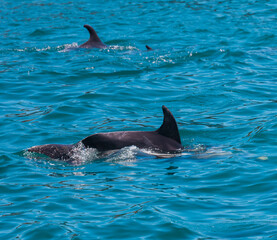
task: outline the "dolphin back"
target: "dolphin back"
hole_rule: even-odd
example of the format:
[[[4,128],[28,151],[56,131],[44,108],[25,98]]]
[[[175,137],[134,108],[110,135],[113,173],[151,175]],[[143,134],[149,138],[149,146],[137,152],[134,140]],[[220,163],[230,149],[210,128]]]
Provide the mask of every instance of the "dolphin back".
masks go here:
[[[84,146],[86,148],[95,148],[100,151],[106,151],[119,149],[130,146],[135,146],[139,148],[144,148],[158,150],[166,152],[178,151],[183,148],[181,144],[181,141],[178,128],[176,121],[174,117],[167,107],[162,106],[164,117],[163,122],[161,126],[158,130],[154,131],[125,131],[115,132],[99,133],[91,135],[80,141]],[[76,144],[69,145],[55,144],[47,144],[32,147],[28,149],[29,152],[33,152],[45,155],[55,159],[60,159],[67,160],[71,158],[75,150]]]
[[[65,160],[70,158],[74,145],[53,144],[52,144],[48,144],[44,145],[41,145],[32,147],[28,149],[29,152],[33,152],[46,155],[47,156],[54,159],[63,159]]]
[[[152,149],[168,152],[177,150],[182,149],[182,146],[178,128],[175,119],[172,114],[166,106],[162,106],[164,117],[163,122],[161,126],[158,130],[154,131],[126,131],[114,132],[100,133],[94,134],[85,138],[86,139],[81,140],[82,144],[87,148],[95,148],[100,151],[104,151],[118,149],[129,146],[135,146],[139,148]]]

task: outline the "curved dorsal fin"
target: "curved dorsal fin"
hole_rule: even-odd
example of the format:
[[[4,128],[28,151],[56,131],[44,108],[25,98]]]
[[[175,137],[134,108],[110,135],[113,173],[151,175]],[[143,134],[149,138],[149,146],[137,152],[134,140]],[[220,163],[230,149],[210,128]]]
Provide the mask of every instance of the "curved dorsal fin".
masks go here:
[[[176,141],[181,144],[181,142],[178,127],[175,119],[171,112],[170,112],[168,108],[163,105],[162,107],[164,116],[163,123],[159,129],[155,131],[159,134],[172,139]]]
[[[96,32],[90,25],[84,25],[85,28],[89,31],[90,35],[90,37],[88,41],[80,45],[79,48],[106,48],[107,46],[101,41]]]
[[[97,42],[101,42],[102,44],[102,42],[98,36],[96,32],[91,26],[86,24],[86,25],[83,26],[89,31],[90,35],[89,41]]]
[[[148,51],[152,51],[153,49],[147,45],[146,46],[146,47]]]

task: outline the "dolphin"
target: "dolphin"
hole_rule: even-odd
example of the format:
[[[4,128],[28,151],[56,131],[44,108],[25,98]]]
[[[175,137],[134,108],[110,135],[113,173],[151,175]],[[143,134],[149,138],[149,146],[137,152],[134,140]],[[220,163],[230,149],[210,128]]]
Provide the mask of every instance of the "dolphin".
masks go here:
[[[79,48],[107,48],[107,45],[106,45],[101,41],[96,32],[90,25],[84,25],[85,28],[89,31],[90,37],[88,41],[80,45]]]
[[[86,24],[86,25],[83,26],[89,31],[90,37],[88,41],[80,45],[79,48],[107,48],[107,45],[106,45],[101,41],[96,32],[91,26]],[[147,45],[146,46],[147,50],[149,51],[153,50],[152,48]]]
[[[181,143],[178,127],[176,121],[174,117],[167,107],[163,106],[162,107],[164,117],[163,122],[159,129],[152,131],[123,131],[102,133],[98,133],[91,135],[87,137],[75,144],[64,145],[60,144],[50,144],[35,146],[28,149],[29,152],[33,152],[43,154],[51,158],[58,159],[67,160],[71,157],[75,147],[80,143],[86,148],[92,148],[96,149],[101,152],[113,150],[118,150],[125,147],[131,146],[135,146],[141,149],[147,149],[156,151],[164,153],[176,153],[181,151],[184,149]]]

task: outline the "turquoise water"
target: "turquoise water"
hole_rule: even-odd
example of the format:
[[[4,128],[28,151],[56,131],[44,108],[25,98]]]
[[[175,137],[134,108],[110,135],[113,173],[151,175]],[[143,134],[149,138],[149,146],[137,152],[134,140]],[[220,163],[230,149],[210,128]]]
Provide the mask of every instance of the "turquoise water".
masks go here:
[[[277,90],[276,21],[277,5],[275,1],[118,1],[46,1],[0,1],[0,112],[1,137],[0,144],[0,234],[3,239],[207,239],[277,239]],[[129,147],[102,159],[92,159],[84,154],[82,163],[72,165],[45,158],[33,158],[24,151],[31,146],[50,143],[72,144],[93,133],[124,130],[152,130],[158,128],[162,121],[162,105],[166,105],[172,112],[177,120],[183,145],[192,148],[192,153],[168,158],[161,158],[141,153],[137,148]],[[109,49],[73,49],[87,40],[89,35],[83,24],[91,24]],[[156,51],[145,52],[146,43]]]

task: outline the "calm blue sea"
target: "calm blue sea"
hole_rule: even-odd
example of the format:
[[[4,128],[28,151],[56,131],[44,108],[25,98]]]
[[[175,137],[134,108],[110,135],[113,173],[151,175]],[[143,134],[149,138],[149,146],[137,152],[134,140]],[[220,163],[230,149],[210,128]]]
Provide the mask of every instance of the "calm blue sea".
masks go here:
[[[277,26],[276,22],[277,4],[275,0],[179,1],[122,1],[85,0],[79,1],[51,0],[9,1],[1,0],[0,5],[0,231],[1,239],[41,240],[46,239],[189,239],[197,240],[221,239],[277,239]],[[91,158],[81,152],[82,161],[74,165],[41,157],[33,157],[26,153],[26,149],[32,146],[50,143],[72,144],[94,133],[125,130],[146,131],[158,129],[162,122],[162,104],[169,108],[178,122],[182,143],[191,149],[190,153],[167,158],[160,158],[142,153],[134,147],[125,148],[105,158]],[[102,41],[110,46],[106,49],[75,49],[90,37],[83,24],[89,24],[94,27]],[[152,47],[155,51],[146,51],[145,44]]]

